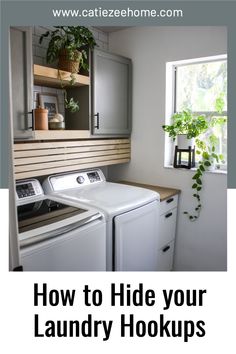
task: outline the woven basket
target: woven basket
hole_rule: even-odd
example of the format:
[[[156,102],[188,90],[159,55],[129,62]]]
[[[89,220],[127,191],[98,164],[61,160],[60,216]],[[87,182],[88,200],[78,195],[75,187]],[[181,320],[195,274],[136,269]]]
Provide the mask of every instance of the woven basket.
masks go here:
[[[68,51],[65,49],[64,49],[60,51],[58,65],[58,69],[66,71],[73,73],[78,73],[79,71],[80,59],[82,55],[82,53],[78,51],[75,51],[73,60],[72,61],[69,57]]]

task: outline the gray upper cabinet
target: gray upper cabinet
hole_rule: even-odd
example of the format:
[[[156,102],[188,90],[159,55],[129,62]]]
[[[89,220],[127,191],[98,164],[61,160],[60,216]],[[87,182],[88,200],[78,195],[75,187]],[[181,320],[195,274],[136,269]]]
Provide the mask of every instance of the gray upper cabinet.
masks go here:
[[[93,50],[91,77],[92,81],[91,90],[91,103],[92,107],[91,114],[92,135],[127,136],[131,131],[131,60],[123,57],[99,50]]]
[[[12,102],[12,115],[14,131],[14,139],[25,139],[33,137],[32,124],[32,90],[33,86],[32,59],[32,35],[30,27],[12,27],[10,30],[10,44],[11,78],[10,82]]]

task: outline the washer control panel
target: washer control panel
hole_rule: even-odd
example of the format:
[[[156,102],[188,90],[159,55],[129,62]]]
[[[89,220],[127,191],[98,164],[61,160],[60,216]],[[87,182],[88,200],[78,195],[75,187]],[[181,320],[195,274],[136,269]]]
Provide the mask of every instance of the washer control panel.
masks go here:
[[[23,200],[35,197],[44,195],[42,188],[39,181],[35,179],[31,179],[33,180],[27,180],[19,182],[16,183],[16,194],[17,200]]]

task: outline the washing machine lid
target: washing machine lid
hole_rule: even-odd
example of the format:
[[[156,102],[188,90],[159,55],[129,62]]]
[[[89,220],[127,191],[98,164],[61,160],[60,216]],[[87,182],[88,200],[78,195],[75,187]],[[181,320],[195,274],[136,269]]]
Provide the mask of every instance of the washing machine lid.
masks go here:
[[[153,191],[146,189],[138,187],[130,186],[122,184],[103,181],[104,182],[93,185],[87,186],[83,188],[75,188],[59,192],[55,194],[63,198],[70,200],[74,202],[80,202],[98,209],[102,211],[109,217],[111,217],[136,208],[149,203],[155,200],[160,200],[159,194]]]

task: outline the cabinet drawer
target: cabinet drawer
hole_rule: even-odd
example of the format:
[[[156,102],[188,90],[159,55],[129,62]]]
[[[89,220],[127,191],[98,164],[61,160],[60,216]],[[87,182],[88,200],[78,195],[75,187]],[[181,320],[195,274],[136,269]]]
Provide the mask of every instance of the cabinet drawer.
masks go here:
[[[160,271],[168,271],[172,270],[173,263],[174,245],[174,241],[171,242],[163,247],[158,251],[157,270]]]
[[[165,200],[160,203],[160,215],[161,215],[169,210],[174,208],[177,207],[178,201],[178,195],[173,195],[175,196],[169,197],[169,198]]]
[[[168,211],[160,216],[160,229],[158,245],[158,249],[159,249],[171,241],[174,240],[175,236],[176,227],[177,209],[178,208],[175,208],[169,211]]]

